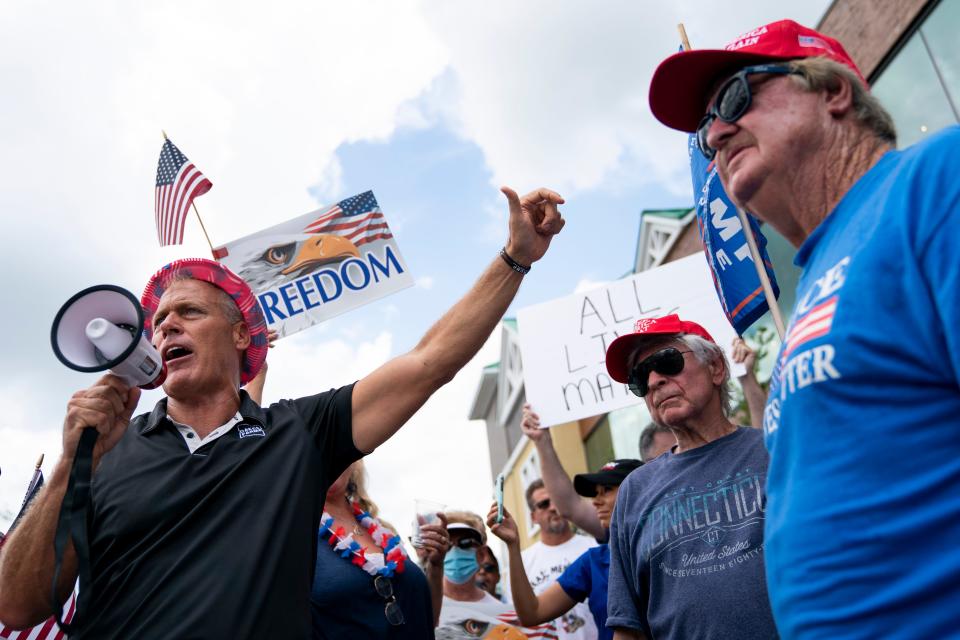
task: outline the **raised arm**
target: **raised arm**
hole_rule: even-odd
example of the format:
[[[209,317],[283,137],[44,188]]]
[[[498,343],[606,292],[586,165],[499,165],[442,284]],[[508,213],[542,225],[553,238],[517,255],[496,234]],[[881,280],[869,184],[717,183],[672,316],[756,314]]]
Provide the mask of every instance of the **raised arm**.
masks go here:
[[[353,435],[355,447],[368,454],[395,433],[426,401],[434,391],[450,380],[475,355],[502,317],[519,288],[523,275],[497,256],[466,295],[451,308],[425,335],[413,350],[390,361],[356,383],[353,392]],[[564,222],[556,206],[564,202],[558,193],[545,189],[539,189],[519,198],[513,190],[503,187],[503,192],[509,203],[509,238],[505,248],[507,254],[518,264],[529,266],[544,255],[554,235],[562,229]]]
[[[738,337],[733,342],[733,361],[744,365],[746,373],[738,378],[745,397],[750,415],[751,426],[758,428],[762,427],[764,410],[768,396],[759,383],[754,372],[756,354],[743,339]]]
[[[512,516],[504,509],[502,522],[496,523],[497,506],[495,502],[487,515],[487,525],[495,535],[506,543],[509,555],[510,581],[513,603],[518,617],[523,626],[532,627],[556,619],[574,607],[576,603],[563,589],[558,583],[552,584],[538,596],[534,592],[526,575],[520,551],[518,529]]]
[[[549,429],[541,429],[539,416],[534,412],[529,404],[524,404],[520,429],[535,445],[540,461],[542,479],[553,503],[561,515],[595,538],[604,539],[606,534],[593,506],[576,493],[571,479],[563,468],[552,442],[552,438]]]
[[[93,456],[94,473],[102,456],[116,444],[126,429],[140,396],[140,389],[129,387],[114,375],[105,375],[91,388],[76,393],[69,402],[63,430],[63,455],[57,463],[49,480],[42,489],[16,529],[6,540],[0,552],[0,620],[12,628],[27,628],[43,621],[53,613],[53,605],[50,601],[55,562],[53,549],[57,520],[68,481],[70,469],[81,431],[88,426],[96,428],[99,433]],[[77,564],[72,544],[68,543],[65,552],[58,587],[60,603],[69,597],[77,577]]]

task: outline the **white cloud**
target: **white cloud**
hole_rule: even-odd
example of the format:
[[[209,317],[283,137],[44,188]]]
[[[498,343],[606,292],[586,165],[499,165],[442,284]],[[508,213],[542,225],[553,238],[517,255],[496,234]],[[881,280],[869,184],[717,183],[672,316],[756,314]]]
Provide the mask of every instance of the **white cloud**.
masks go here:
[[[648,110],[647,95],[650,78],[659,61],[678,50],[677,22],[684,22],[695,48],[715,47],[755,26],[790,15],[813,24],[828,4],[825,0],[799,5],[783,1],[749,0],[724,4],[693,0],[666,4],[652,0],[614,0],[586,3],[541,0],[519,3],[502,0],[471,4],[428,0],[426,13],[434,32],[447,47],[459,90],[456,109],[457,130],[480,146],[493,173],[493,184],[511,183],[524,189],[547,184],[566,194],[628,180],[635,185],[656,182],[681,194],[690,190],[684,136],[660,125]]]
[[[391,355],[393,336],[388,332],[381,332],[370,341],[337,339],[318,342],[309,332],[301,332],[278,342],[268,355],[269,369],[264,394],[265,405],[282,398],[300,397],[347,384],[365,376],[387,361]]]
[[[433,288],[435,281],[434,277],[430,276],[423,276],[416,279],[415,285],[420,289],[429,290]]]
[[[483,421],[469,421],[467,416],[483,367],[499,359],[499,327],[480,351],[451,382],[439,390],[423,408],[393,437],[367,458],[371,494],[382,509],[384,518],[396,526],[404,539],[410,535],[414,499],[421,498],[434,500],[453,508],[464,508],[484,514],[492,499],[492,488],[485,428]]]

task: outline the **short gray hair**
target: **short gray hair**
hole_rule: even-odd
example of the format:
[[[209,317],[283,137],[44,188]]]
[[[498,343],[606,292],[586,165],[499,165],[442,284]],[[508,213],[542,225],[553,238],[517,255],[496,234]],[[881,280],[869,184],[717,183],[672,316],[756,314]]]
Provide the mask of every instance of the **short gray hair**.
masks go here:
[[[719,345],[700,336],[692,334],[683,334],[677,337],[684,342],[691,350],[696,358],[705,366],[715,362],[722,364],[724,371],[724,376],[719,388],[720,398],[724,415],[728,417],[732,414],[732,388],[730,366],[722,349]]]
[[[790,77],[807,91],[837,90],[841,78],[848,81],[852,89],[852,101],[854,117],[866,128],[882,141],[895,146],[897,137],[893,119],[876,97],[871,94],[860,78],[852,69],[845,65],[825,57],[812,57],[789,61],[788,66],[799,73]]]

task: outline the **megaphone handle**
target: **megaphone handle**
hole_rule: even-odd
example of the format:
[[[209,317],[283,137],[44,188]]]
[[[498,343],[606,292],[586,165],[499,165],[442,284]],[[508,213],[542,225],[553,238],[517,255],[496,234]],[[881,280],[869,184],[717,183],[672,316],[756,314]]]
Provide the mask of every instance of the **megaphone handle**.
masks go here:
[[[86,612],[91,590],[91,576],[87,516],[90,500],[93,450],[99,434],[95,428],[87,427],[82,430],[71,468],[67,488],[61,506],[54,539],[55,563],[51,599],[57,624],[63,632],[69,636],[76,632],[82,614]],[[66,544],[72,538],[77,560],[80,587],[73,618],[69,624],[62,620],[63,603],[59,601],[58,586]]]

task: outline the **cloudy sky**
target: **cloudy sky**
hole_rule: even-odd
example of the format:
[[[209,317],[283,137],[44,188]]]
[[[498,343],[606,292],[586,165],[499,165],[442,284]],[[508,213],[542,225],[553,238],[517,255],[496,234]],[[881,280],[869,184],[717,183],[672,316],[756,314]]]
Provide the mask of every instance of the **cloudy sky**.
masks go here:
[[[38,454],[45,452],[47,473],[60,453],[60,429],[68,396],[96,379],[60,366],[49,346],[49,326],[59,306],[78,289],[107,281],[139,293],[150,274],[173,258],[209,255],[201,230],[191,217],[184,246],[158,248],[153,223],[153,183],[163,129],[215,184],[197,203],[214,244],[222,244],[369,188],[374,190],[418,285],[283,341],[272,352],[266,400],[305,394],[355,380],[413,345],[434,320],[464,292],[505,241],[505,208],[496,186],[507,183],[522,192],[545,184],[565,195],[568,224],[546,258],[528,276],[512,310],[570,293],[580,284],[618,278],[632,267],[641,209],[690,205],[684,136],[656,124],[647,105],[647,87],[656,63],[677,49],[676,23],[684,22],[694,48],[720,46],[737,34],[784,16],[814,25],[829,1],[746,0],[716,3],[705,0],[591,2],[407,0],[332,2],[64,2],[12,0],[0,7],[0,208],[4,354],[0,364],[0,526],[3,531],[18,506]],[[405,534],[415,497],[481,511],[492,493],[483,425],[465,420],[483,366],[499,358],[497,337],[395,437],[368,458],[373,496]],[[140,402],[144,412],[160,397],[154,392]]]

